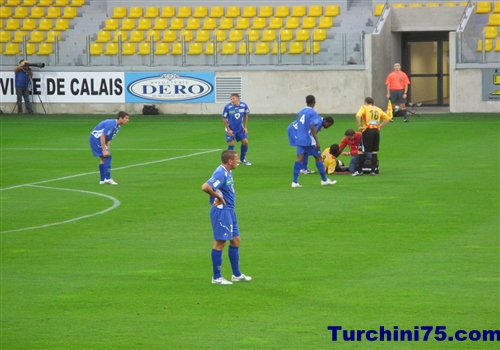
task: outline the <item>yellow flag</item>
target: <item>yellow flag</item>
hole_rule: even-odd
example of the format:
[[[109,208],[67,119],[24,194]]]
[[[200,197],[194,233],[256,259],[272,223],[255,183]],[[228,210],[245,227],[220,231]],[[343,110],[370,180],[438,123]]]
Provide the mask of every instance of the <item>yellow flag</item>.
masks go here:
[[[388,101],[387,112],[388,115],[392,120],[393,116],[393,110],[391,100]]]

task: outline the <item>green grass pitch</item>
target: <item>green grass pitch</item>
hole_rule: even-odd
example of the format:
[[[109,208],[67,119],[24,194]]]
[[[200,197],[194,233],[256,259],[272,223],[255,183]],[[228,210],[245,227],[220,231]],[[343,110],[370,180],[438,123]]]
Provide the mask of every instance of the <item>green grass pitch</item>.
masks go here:
[[[499,186],[499,116],[491,114],[444,114],[413,118],[406,124],[399,118],[381,130],[380,175],[373,177],[329,176],[339,182],[333,186],[321,186],[319,174],[300,175],[301,188],[290,188],[295,150],[288,146],[286,130],[294,115],[250,116],[248,158],[254,165],[235,168],[236,210],[242,235],[241,270],[254,281],[226,286],[212,285],[210,253],[212,244],[208,197],[200,188],[220,162],[220,153],[226,147],[221,116],[133,116],[112,142],[114,187],[98,185],[98,162],[87,147],[88,134],[99,121],[114,116],[58,115],[29,117],[5,116],[0,117],[1,155],[1,327],[1,350],[36,349],[461,349],[496,349],[499,342],[469,341],[374,341],[333,341],[328,325],[354,330],[394,328],[414,330],[414,326],[447,326],[447,331],[500,329]],[[346,129],[356,126],[353,116],[337,115],[333,127],[318,134],[323,148],[340,141]],[[226,247],[223,257],[223,275],[230,279],[231,273]]]

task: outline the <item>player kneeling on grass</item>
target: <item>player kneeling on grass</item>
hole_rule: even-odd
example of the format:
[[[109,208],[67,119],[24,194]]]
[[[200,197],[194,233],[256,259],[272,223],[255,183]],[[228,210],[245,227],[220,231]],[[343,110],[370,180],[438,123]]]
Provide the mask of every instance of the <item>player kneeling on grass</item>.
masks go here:
[[[211,256],[212,258],[213,271],[212,284],[232,284],[232,282],[240,282],[253,280],[250,276],[245,276],[239,269],[239,247],[241,240],[235,210],[235,198],[234,183],[232,175],[232,170],[238,166],[238,153],[232,150],[225,150],[221,156],[222,164],[214,171],[210,179],[205,182],[202,186],[202,190],[210,195],[210,202],[211,206],[210,213],[214,239],[214,243]],[[222,277],[222,252],[228,240],[231,242],[228,250],[228,254],[233,273],[231,282]]]
[[[111,163],[112,157],[109,151],[110,142],[119,131],[121,126],[129,122],[129,116],[127,112],[121,111],[118,114],[116,119],[108,119],[101,122],[94,128],[89,137],[89,142],[93,155],[100,158],[99,170],[100,176],[100,184],[105,184],[118,185],[111,177]]]

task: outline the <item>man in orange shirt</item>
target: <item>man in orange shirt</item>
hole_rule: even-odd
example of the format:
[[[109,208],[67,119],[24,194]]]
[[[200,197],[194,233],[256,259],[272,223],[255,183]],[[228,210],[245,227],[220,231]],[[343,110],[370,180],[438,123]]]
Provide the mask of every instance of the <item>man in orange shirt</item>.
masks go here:
[[[407,97],[408,86],[410,82],[407,74],[401,71],[401,67],[400,63],[394,63],[394,71],[389,74],[386,80],[387,92],[387,97],[391,102],[394,107],[399,104],[402,114],[404,118],[404,122],[408,122],[406,108],[405,104]]]

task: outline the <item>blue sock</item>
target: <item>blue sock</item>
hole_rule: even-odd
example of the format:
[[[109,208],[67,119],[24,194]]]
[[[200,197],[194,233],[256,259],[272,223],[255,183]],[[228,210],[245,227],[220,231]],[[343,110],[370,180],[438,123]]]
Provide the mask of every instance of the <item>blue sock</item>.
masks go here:
[[[243,161],[245,159],[247,151],[248,151],[248,146],[243,146],[242,144],[241,149],[240,160]]]
[[[308,157],[306,154],[303,161],[303,169],[308,169]]]
[[[212,249],[211,258],[212,258],[213,272],[213,278],[216,279],[222,277],[221,273],[222,259],[222,251]]]
[[[326,181],[326,173],[324,165],[322,161],[318,162],[316,162],[316,165],[319,172],[323,181]]]
[[[228,150],[234,150],[234,144],[233,146],[229,145],[228,146]]]
[[[301,168],[302,170],[303,164],[301,163],[296,161],[294,164],[293,173],[293,182],[296,183],[298,182],[298,178]]]
[[[231,246],[229,246],[228,254],[234,276],[240,276],[241,274],[240,270],[239,269],[239,247]]]
[[[104,181],[105,177],[104,164],[99,164],[99,165],[100,181]]]
[[[111,177],[111,164],[112,156],[110,155],[104,159],[104,165],[103,163],[104,169],[104,175],[106,179],[110,179]]]

